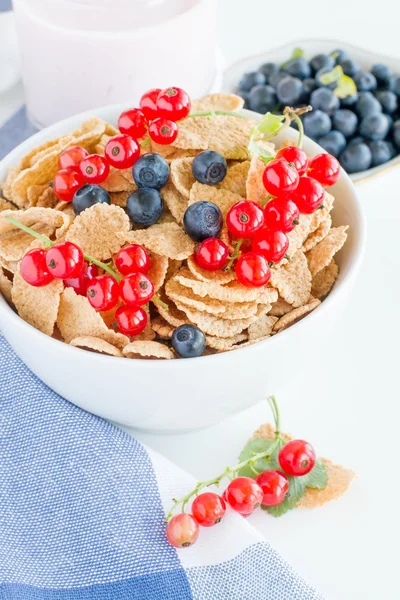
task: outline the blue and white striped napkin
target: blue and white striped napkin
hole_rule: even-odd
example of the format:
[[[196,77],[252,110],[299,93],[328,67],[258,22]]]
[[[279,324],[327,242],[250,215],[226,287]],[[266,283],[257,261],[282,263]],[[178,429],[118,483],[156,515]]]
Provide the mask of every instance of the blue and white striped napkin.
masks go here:
[[[18,358],[4,339],[0,339],[0,600],[321,600],[321,596],[298,576],[245,519],[229,510],[221,524],[214,528],[202,530],[198,541],[193,547],[177,551],[166,542],[164,517],[171,504],[171,498],[192,489],[194,481],[189,475],[115,426],[70,404],[38,380]]]

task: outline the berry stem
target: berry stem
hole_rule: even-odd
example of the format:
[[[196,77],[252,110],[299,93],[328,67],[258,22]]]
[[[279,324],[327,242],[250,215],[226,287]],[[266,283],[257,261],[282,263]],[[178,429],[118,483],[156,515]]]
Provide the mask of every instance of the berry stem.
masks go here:
[[[230,256],[229,260],[225,269],[227,271],[231,270],[233,264],[235,260],[239,257],[241,245],[243,244],[244,239],[240,239],[238,240],[237,240],[234,246],[234,251],[232,255],[233,256]]]
[[[142,140],[139,144],[141,148],[145,148],[149,145],[150,141],[150,137],[145,138],[143,141]]]
[[[283,441],[280,432],[280,418],[278,406],[275,397],[271,395],[268,399],[273,415],[276,429],[275,434],[275,442],[268,450],[259,453],[255,453],[249,458],[240,462],[232,467],[228,467],[221,473],[215,477],[206,481],[198,482],[193,490],[181,498],[177,499],[173,499],[173,505],[165,520],[167,522],[171,519],[177,507],[180,505],[183,513],[187,504],[193,496],[197,496],[201,490],[213,485],[218,486],[224,478],[232,479],[232,475],[236,476],[239,471],[244,467],[249,466],[256,476],[260,474],[255,467],[256,461],[263,459],[268,459],[274,452],[281,441]]]
[[[153,304],[161,306],[164,310],[168,312],[169,310],[169,308],[167,304],[163,302],[157,294],[156,294],[151,298],[151,302],[153,302]]]
[[[27,233],[33,237],[37,238],[45,244],[47,249],[53,246],[56,242],[51,241],[49,238],[38,233],[31,228],[18,221],[18,220],[8,215],[3,215],[4,220],[5,219],[15,226]],[[96,265],[102,269],[114,278],[117,282],[121,281],[121,278],[115,270],[105,263],[99,261],[90,255],[84,254],[84,259],[87,261]]]
[[[254,120],[254,118],[245,114],[236,111],[220,110],[216,110],[214,111],[198,111],[190,113],[187,118],[202,116],[206,116],[210,117],[218,115],[223,115],[232,116],[243,119],[248,120]]]

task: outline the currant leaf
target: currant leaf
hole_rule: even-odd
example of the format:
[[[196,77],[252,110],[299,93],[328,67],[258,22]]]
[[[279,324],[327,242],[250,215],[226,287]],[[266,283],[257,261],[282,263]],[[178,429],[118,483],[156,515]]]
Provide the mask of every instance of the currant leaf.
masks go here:
[[[240,462],[250,459],[255,454],[272,450],[271,456],[258,460],[252,465],[247,465],[238,471],[240,476],[245,476],[254,478],[258,474],[264,471],[277,469],[279,468],[278,457],[279,451],[283,444],[281,440],[278,441],[259,438],[255,438],[248,443],[243,449],[239,457]]]
[[[280,504],[276,506],[270,507],[265,506],[261,506],[262,509],[266,511],[272,516],[279,517],[286,513],[290,510],[294,508],[304,495],[306,488],[306,477],[294,477],[288,476],[289,484],[289,490],[287,495],[284,501]]]
[[[262,120],[255,126],[252,133],[253,138],[253,132],[258,133],[266,134],[267,133],[273,133],[277,131],[280,127],[282,122],[285,118],[284,115],[275,115],[269,112],[267,112],[264,116]]]
[[[321,83],[325,85],[329,85],[339,80],[343,75],[343,71],[341,66],[337,65],[333,70],[321,74],[320,79]]]
[[[356,93],[357,89],[356,85],[352,78],[348,76],[343,74],[338,81],[338,84],[334,91],[334,93],[337,97],[342,99],[347,97]]]
[[[274,155],[272,153],[271,149],[264,147],[260,144],[259,144],[254,140],[250,140],[248,147],[249,152],[251,155],[255,155],[259,157],[264,163],[268,163],[274,159]]]
[[[305,52],[301,48],[297,47],[293,49],[290,59],[281,64],[279,68],[284,69],[289,62],[295,59],[305,56]]]
[[[304,478],[306,487],[316,489],[324,489],[328,482],[328,477],[326,469],[324,463],[319,459],[317,459],[313,468]]]

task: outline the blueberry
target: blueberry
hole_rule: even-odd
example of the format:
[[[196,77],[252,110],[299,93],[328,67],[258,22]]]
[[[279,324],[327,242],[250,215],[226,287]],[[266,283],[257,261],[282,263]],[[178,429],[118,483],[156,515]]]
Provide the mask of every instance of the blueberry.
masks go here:
[[[393,116],[389,115],[390,114],[383,113],[383,114],[386,118],[388,120],[389,126],[389,131],[392,127],[393,123]]]
[[[301,80],[297,78],[287,75],[279,83],[277,89],[277,96],[280,102],[286,105],[290,105],[292,106],[296,104],[300,98],[303,92],[303,85]]]
[[[100,185],[91,184],[87,184],[78,189],[73,198],[72,207],[75,215],[79,215],[81,212],[97,203],[102,203],[111,204],[110,194]]]
[[[262,65],[261,66],[258,70],[264,75],[267,81],[268,81],[270,76],[274,73],[280,72],[279,71],[279,66],[274,63],[270,62]]]
[[[208,185],[216,184],[222,181],[226,175],[227,169],[227,165],[225,157],[218,152],[211,150],[200,152],[194,159],[192,165],[192,172],[195,179],[201,183]]]
[[[310,97],[310,103],[314,110],[321,110],[327,114],[331,114],[339,108],[339,100],[329,88],[324,87],[320,87],[313,91]]]
[[[390,124],[387,116],[381,113],[377,113],[363,118],[361,122],[359,130],[361,135],[367,139],[372,141],[379,140],[383,140],[386,136],[389,130]]]
[[[375,78],[378,84],[378,86],[385,85],[390,81],[392,73],[390,68],[386,64],[378,63],[373,65],[371,69],[371,73]]]
[[[266,83],[266,78],[264,74],[258,71],[256,72],[251,72],[245,73],[239,83],[239,88],[244,91],[248,92],[256,85],[262,85]]]
[[[330,118],[328,115],[320,110],[314,111],[305,115],[303,120],[304,128],[306,135],[312,138],[312,139],[316,139],[327,134],[331,129],[332,126]]]
[[[394,122],[392,129],[393,140],[395,145],[399,150],[400,148],[400,120],[398,120]]]
[[[354,106],[357,103],[358,99],[358,94],[356,93],[350,95],[345,97],[346,98],[341,98],[340,103],[341,106],[344,107]]]
[[[380,103],[384,112],[388,114],[391,114],[397,111],[398,105],[397,96],[391,91],[376,91],[375,96]]]
[[[372,161],[371,166],[373,167],[388,162],[393,157],[394,153],[394,149],[391,143],[383,140],[376,141],[371,141],[368,145],[371,151],[372,155]]]
[[[353,77],[360,69],[359,65],[353,60],[351,59],[346,59],[340,62],[340,66],[342,67],[344,74]]]
[[[370,149],[366,143],[353,143],[348,145],[346,149],[340,154],[339,160],[345,171],[350,174],[366,170],[371,166],[372,160],[372,154]]]
[[[360,118],[363,118],[375,114],[382,112],[382,107],[378,100],[374,96],[371,92],[361,92],[355,107],[355,110]]]
[[[355,136],[349,140],[347,145],[349,146],[353,144],[367,143],[365,139],[361,136]]]
[[[319,54],[311,58],[310,65],[314,73],[317,73],[319,70],[324,69],[327,71],[331,71],[335,65],[335,60],[332,56],[325,54]]]
[[[264,114],[267,112],[271,111],[275,108],[277,103],[277,99],[275,90],[272,86],[268,85],[258,85],[253,87],[249,94],[249,98],[248,103],[251,110]]]
[[[249,96],[249,92],[245,92],[241,90],[238,90],[237,93],[244,101],[244,108],[249,108],[248,101]]]
[[[330,131],[325,135],[321,137],[317,140],[320,145],[329,153],[337,158],[346,146],[346,139],[344,135],[339,131]]]
[[[207,201],[199,201],[190,205],[185,212],[183,222],[184,230],[189,237],[196,242],[200,242],[208,238],[214,238],[218,236],[221,230],[223,222],[222,214],[220,208],[214,203]]]
[[[133,223],[147,227],[157,222],[160,218],[162,214],[164,205],[163,201],[158,190],[142,187],[130,195],[127,201],[126,210],[128,215]]]
[[[348,59],[349,57],[348,53],[344,50],[339,48],[333,50],[330,54],[334,59],[336,64],[340,64],[343,61]]]
[[[339,109],[333,114],[332,119],[333,128],[336,130],[341,132],[346,138],[353,136],[356,130],[358,123],[358,119],[354,112],[353,112],[348,109]]]
[[[152,188],[158,190],[165,186],[169,178],[170,172],[168,162],[161,155],[154,153],[149,153],[140,157],[135,163],[132,169],[134,181],[139,188]]]
[[[311,69],[309,63],[302,57],[294,59],[290,60],[286,63],[283,70],[292,76],[301,79],[311,78]]]
[[[303,85],[305,93],[311,94],[317,87],[317,84],[314,78],[308,78],[303,80]]]
[[[359,92],[374,91],[377,87],[377,83],[376,79],[372,73],[364,72],[365,71],[360,71],[355,74],[353,79]]]
[[[192,358],[201,356],[205,350],[206,344],[206,339],[204,333],[196,326],[189,324],[184,324],[175,329],[172,335],[171,342],[173,347],[177,354],[183,358]]]
[[[276,89],[280,81],[286,77],[287,77],[287,74],[281,71],[279,71],[271,74],[268,81],[269,85]]]
[[[390,89],[395,93],[397,97],[400,97],[400,75],[394,75],[391,80],[391,87]]]
[[[323,68],[316,73],[315,78],[318,87],[326,87],[332,90],[336,88],[337,86],[337,81],[333,81],[332,83],[326,84],[322,82],[321,77],[326,73],[332,72],[331,71],[331,69]]]

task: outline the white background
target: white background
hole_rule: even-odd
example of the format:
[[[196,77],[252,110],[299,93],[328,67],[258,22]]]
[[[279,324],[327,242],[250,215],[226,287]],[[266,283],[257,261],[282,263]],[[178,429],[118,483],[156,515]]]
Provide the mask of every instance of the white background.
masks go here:
[[[399,245],[400,208],[400,167],[382,176],[357,186],[368,222],[368,242],[363,267],[346,311],[334,334],[314,356],[298,356],[303,365],[302,374],[295,382],[290,376],[291,365],[287,365],[287,378],[276,393],[281,409],[284,429],[313,443],[318,453],[354,469],[358,476],[348,493],[340,500],[315,510],[296,510],[279,519],[273,519],[260,511],[249,520],[292,565],[330,600],[398,600],[398,543],[400,528],[398,500],[400,491],[398,470],[400,455],[398,437],[400,413],[399,377],[400,373],[400,268]],[[379,52],[400,56],[399,35],[399,4],[392,5],[389,0],[375,4],[337,0],[333,3],[309,0],[304,8],[299,2],[272,3],[265,0],[219,0],[219,43],[228,64],[247,55],[256,54],[299,38],[307,37],[340,39]],[[241,448],[254,429],[270,418],[268,405],[263,404],[205,431],[178,436],[156,436],[134,433],[138,438],[157,450],[200,479],[207,479],[234,463]],[[0,122],[13,112],[24,98],[19,86],[0,97]],[[232,376],[246,377],[246,364],[241,373]]]

